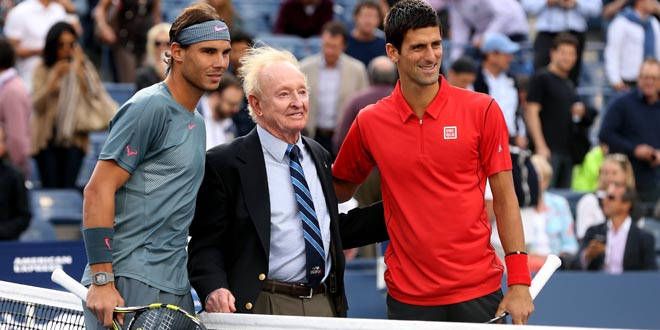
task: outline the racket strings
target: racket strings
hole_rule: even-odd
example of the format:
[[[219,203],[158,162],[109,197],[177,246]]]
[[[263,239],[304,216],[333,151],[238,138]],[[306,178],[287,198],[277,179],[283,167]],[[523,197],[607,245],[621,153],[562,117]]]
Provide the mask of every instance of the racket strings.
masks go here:
[[[129,329],[154,330],[172,330],[176,329],[189,330],[203,330],[206,328],[181,311],[164,307],[160,307],[162,308],[150,309],[135,315],[130,325]]]

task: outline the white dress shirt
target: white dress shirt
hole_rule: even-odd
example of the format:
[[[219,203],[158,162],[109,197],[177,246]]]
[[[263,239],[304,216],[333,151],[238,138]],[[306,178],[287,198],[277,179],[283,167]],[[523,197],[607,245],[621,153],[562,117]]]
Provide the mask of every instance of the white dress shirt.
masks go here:
[[[341,74],[339,66],[331,67],[326,66],[324,60],[319,73],[318,91],[316,90],[319,108],[317,118],[317,127],[321,128],[334,130],[337,125],[338,110],[339,104],[338,104],[341,80]]]
[[[619,14],[610,24],[607,33],[607,41],[604,53],[606,74],[609,81],[612,85],[620,83],[624,80],[629,81],[636,81],[644,58],[644,29],[638,24],[633,22]],[[655,17],[650,17],[656,40],[655,44],[656,50],[655,54],[660,54],[660,25]]]
[[[518,92],[516,88],[514,79],[503,72],[496,76],[493,76],[488,70],[484,69],[483,70],[485,81],[488,86],[489,95],[493,97],[500,107],[503,113],[509,134],[509,136],[526,136],[526,132],[525,125],[521,117],[517,116],[518,104]]]
[[[520,34],[528,36],[529,28],[526,15],[518,0],[454,0],[449,3],[449,12],[452,36],[451,34],[452,47],[450,59],[453,61],[462,55],[465,47],[471,45],[473,41],[483,37],[486,34],[496,32],[508,35]],[[469,36],[473,32],[472,38]]]
[[[536,16],[536,29],[540,32],[561,32],[570,30],[580,32],[585,32],[587,28],[587,18],[594,17],[601,15],[602,5],[602,0],[577,0],[575,8],[567,9],[557,6],[547,7],[547,0],[522,0],[521,3],[526,12],[531,16]]]
[[[617,231],[615,230],[611,220],[607,220],[607,235],[604,268],[604,272],[611,274],[621,274],[623,271],[623,265],[624,257],[628,234],[632,223],[631,217],[627,217]]]
[[[301,220],[298,215],[298,211],[290,176],[289,159],[286,155],[287,143],[274,136],[257,124],[257,132],[261,143],[264,156],[268,184],[271,218],[269,265],[268,278],[285,282],[305,282],[306,274],[306,263],[305,244]],[[321,232],[326,260],[325,276],[328,276],[331,265],[330,250],[330,216],[327,208],[323,191],[312,156],[307,150],[300,137],[296,143],[301,151],[301,163],[309,189],[311,193]]]

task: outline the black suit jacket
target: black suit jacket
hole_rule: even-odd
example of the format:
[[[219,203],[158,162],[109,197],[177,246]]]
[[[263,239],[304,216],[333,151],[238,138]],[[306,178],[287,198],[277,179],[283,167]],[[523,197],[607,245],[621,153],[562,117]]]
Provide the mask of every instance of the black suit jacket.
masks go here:
[[[205,297],[217,288],[228,288],[236,298],[236,307],[238,312],[250,313],[245,304],[253,304],[262,290],[263,276],[268,274],[270,239],[270,202],[269,193],[264,157],[256,128],[247,135],[239,138],[229,144],[217,146],[207,152],[204,178],[198,194],[195,217],[190,228],[190,235],[188,267],[191,283],[204,304]],[[347,215],[338,215],[337,201],[332,182],[330,154],[313,140],[303,137],[303,142],[313,158],[324,194],[331,220],[330,227],[331,238],[330,251],[332,262],[329,279],[332,299],[337,316],[346,316],[347,307],[343,281],[345,262],[342,250],[388,239],[384,221],[382,204],[378,203],[368,208],[353,210]]]
[[[626,271],[653,270],[657,269],[655,254],[655,240],[652,234],[646,231],[641,229],[633,222],[631,225],[627,238],[624,255],[623,268]],[[607,226],[605,223],[593,226],[589,228],[585,234],[580,251],[580,256],[584,249],[588,246],[589,242],[597,235],[602,235],[602,237],[607,237]],[[593,271],[602,270],[604,263],[604,253],[591,261],[586,268]]]

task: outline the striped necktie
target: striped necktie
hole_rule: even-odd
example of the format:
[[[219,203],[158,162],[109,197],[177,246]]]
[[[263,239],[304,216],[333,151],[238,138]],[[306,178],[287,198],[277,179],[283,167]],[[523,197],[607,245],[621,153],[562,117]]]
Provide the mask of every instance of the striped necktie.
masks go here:
[[[300,148],[295,145],[288,145],[286,152],[290,160],[289,165],[292,184],[294,191],[299,216],[302,224],[306,255],[306,272],[307,282],[310,287],[315,287],[319,285],[325,273],[325,256],[320,229],[311,194],[304,175],[300,160]]]

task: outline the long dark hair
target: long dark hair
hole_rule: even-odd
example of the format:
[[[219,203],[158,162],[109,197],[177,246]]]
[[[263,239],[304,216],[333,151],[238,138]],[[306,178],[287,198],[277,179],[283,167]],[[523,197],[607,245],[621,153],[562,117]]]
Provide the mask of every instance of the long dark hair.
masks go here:
[[[42,56],[45,66],[49,68],[53,66],[58,60],[57,56],[57,52],[59,47],[59,41],[60,37],[64,32],[68,32],[74,35],[77,40],[78,36],[73,26],[68,23],[64,22],[58,22],[50,28],[47,34]]]

